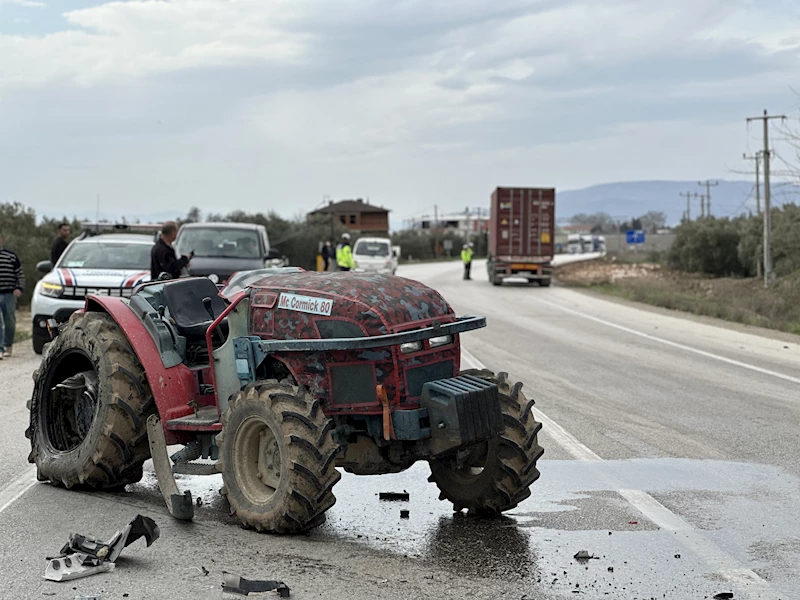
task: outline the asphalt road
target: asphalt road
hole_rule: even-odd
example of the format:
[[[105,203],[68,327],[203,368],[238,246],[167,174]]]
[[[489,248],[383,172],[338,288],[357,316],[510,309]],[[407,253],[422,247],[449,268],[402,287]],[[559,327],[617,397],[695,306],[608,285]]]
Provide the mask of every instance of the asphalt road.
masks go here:
[[[303,537],[264,536],[238,528],[218,494],[219,477],[185,477],[180,483],[205,500],[191,526],[173,522],[163,507],[152,474],[120,494],[70,492],[34,482],[23,434],[36,356],[17,347],[13,358],[0,363],[0,403],[4,416],[0,471],[0,596],[7,598],[73,597],[94,592],[110,598],[219,598],[223,569],[247,577],[284,579],[297,597],[354,598],[711,598],[719,592],[735,592],[735,598],[800,598],[797,557],[800,552],[800,448],[797,443],[800,344],[794,337],[765,335],[602,300],[565,289],[508,284],[498,288],[489,285],[480,261],[473,265],[474,281],[462,281],[458,264],[446,263],[402,267],[398,273],[438,288],[460,314],[485,314],[489,327],[462,336],[464,367],[485,366],[525,383],[524,391],[537,400],[536,416],[544,421],[542,475],[529,499],[503,519],[486,521],[455,516],[427,480],[428,466],[418,465],[403,474],[379,477],[345,476],[336,488],[337,502],[324,526]],[[108,537],[138,513],[152,517],[161,525],[162,537],[149,549],[139,542],[125,550],[114,572],[60,585],[42,580],[46,556],[57,553],[72,531]],[[406,489],[412,494],[408,504],[378,502],[378,491]],[[571,557],[581,549],[598,557],[581,565]],[[399,519],[400,508],[410,508],[411,519]]]

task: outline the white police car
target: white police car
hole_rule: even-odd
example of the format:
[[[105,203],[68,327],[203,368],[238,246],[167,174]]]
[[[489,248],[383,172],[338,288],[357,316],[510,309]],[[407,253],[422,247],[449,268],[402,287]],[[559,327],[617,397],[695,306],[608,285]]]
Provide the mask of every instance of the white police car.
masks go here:
[[[83,308],[87,294],[130,297],[135,286],[150,279],[150,254],[155,241],[155,235],[132,234],[128,233],[98,234],[85,233],[72,242],[64,252],[55,266],[48,261],[39,262],[37,269],[48,274],[35,286],[31,307],[33,318],[32,338],[34,351],[41,354],[45,344],[51,340],[47,321],[52,319],[58,323],[65,322],[74,311]],[[136,230],[132,227],[117,226],[117,230]]]

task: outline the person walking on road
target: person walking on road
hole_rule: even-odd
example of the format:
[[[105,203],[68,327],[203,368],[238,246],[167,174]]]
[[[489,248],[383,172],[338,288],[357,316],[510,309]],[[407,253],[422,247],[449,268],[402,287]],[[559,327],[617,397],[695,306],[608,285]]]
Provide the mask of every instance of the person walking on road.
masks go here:
[[[461,258],[464,265],[464,271],[463,280],[471,280],[471,264],[473,256],[472,244],[464,244],[462,248],[461,254]]]
[[[68,245],[67,241],[71,233],[70,224],[65,222],[58,225],[57,235],[51,247],[51,262],[54,267],[61,256],[66,249]]]
[[[4,248],[4,239],[0,231],[0,360],[11,356],[15,336],[16,318],[15,314],[17,301],[21,296],[24,290],[24,275],[21,263],[17,255],[13,252]]]
[[[342,241],[336,249],[336,261],[340,271],[349,271],[355,267],[355,265],[350,244],[350,234],[345,232],[342,236]]]
[[[154,282],[163,273],[168,273],[172,279],[180,277],[182,271],[189,263],[192,257],[193,252],[178,259],[172,245],[177,237],[178,228],[175,222],[169,221],[162,226],[161,235],[151,250],[151,278]]]

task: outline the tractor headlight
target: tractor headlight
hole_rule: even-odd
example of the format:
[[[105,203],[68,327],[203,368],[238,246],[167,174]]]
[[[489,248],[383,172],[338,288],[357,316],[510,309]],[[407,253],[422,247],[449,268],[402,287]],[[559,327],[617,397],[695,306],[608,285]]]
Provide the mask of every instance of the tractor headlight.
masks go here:
[[[400,345],[401,353],[407,354],[410,353],[421,351],[423,346],[421,341],[414,342],[410,342],[404,343]]]
[[[59,284],[43,282],[40,290],[40,294],[50,297],[54,297],[56,298],[61,296],[63,292],[63,286]]]
[[[450,335],[446,335],[440,336],[430,338],[429,343],[431,348],[443,346],[451,344],[453,341],[453,337]]]

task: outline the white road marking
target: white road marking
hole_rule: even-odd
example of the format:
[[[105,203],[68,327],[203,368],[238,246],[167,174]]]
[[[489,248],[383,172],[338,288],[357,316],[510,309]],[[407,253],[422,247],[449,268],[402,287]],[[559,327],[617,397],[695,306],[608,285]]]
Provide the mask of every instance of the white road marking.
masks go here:
[[[732,359],[683,344],[674,342],[596,317],[563,306],[559,304],[537,298],[537,302],[553,307],[582,318],[592,321],[653,341],[728,364],[784,380],[796,384],[800,384],[800,378],[795,377]]]
[[[733,557],[704,537],[687,521],[671,511],[645,491],[625,488],[620,482],[612,481],[618,493],[624,498],[638,511],[663,530],[674,534],[676,539],[703,561],[720,576],[741,589],[744,593],[758,593],[754,598],[776,600],[783,598],[763,579],[751,570],[746,568]],[[534,415],[543,425],[543,430],[565,450],[578,460],[598,462],[604,460],[570,433],[535,407],[531,408]],[[488,368],[462,345],[461,349],[462,359],[474,368],[483,369]]]
[[[0,514],[9,507],[32,487],[37,483],[35,467],[31,467],[10,482],[0,490]]]

